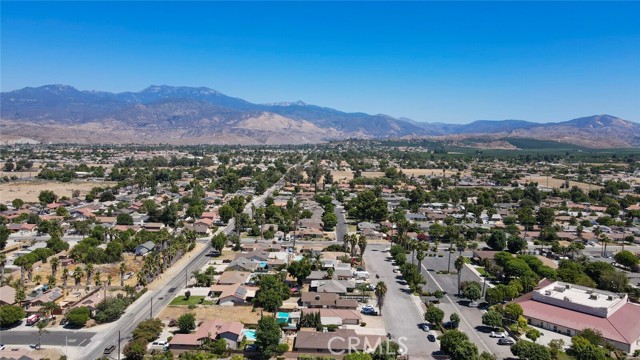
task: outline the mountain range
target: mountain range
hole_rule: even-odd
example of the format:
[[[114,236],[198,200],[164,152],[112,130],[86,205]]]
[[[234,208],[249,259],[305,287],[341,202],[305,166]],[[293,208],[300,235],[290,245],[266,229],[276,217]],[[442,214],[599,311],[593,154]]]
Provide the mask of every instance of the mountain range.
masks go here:
[[[301,101],[284,103],[256,104],[203,87],[151,86],[139,92],[114,93],[98,91],[82,91],[66,85],[46,85],[0,93],[0,142],[108,143],[235,144],[294,144],[315,143],[348,138],[445,138],[455,143],[468,144],[468,139],[483,139],[475,145],[500,143],[503,138],[530,138],[555,141],[596,148],[617,147],[636,147],[640,145],[640,124],[608,115],[597,115],[560,122],[537,123],[520,120],[480,120],[467,124],[424,123],[380,114],[349,113],[330,108],[307,104]]]

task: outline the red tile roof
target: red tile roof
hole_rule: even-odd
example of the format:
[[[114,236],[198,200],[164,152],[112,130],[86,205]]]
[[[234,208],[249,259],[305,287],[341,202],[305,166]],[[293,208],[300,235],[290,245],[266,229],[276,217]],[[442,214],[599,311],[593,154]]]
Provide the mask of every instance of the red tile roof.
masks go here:
[[[604,338],[626,344],[631,344],[640,338],[640,305],[628,302],[607,318],[603,318],[555,306],[536,301],[531,298],[531,293],[514,300],[522,306],[526,317],[540,320],[564,327],[580,331],[581,330],[587,328],[597,329],[601,331]],[[629,320],[634,318],[636,321]]]

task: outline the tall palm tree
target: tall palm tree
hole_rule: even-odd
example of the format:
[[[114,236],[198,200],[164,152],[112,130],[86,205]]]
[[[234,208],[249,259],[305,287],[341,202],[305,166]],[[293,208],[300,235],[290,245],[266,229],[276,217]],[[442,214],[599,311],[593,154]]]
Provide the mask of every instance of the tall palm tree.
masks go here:
[[[367,241],[366,237],[364,235],[360,235],[358,238],[358,246],[360,250],[360,255],[363,256],[368,242]]]
[[[47,281],[49,288],[53,288],[55,286],[57,279],[53,275],[49,275],[48,277],[47,275]]]
[[[29,263],[28,263],[24,265],[24,267],[27,273],[27,277],[30,282],[32,281],[33,273],[33,264]]]
[[[417,251],[416,256],[416,257],[418,261],[418,269],[421,273],[422,265],[421,267],[422,262],[424,259],[426,254],[425,253],[423,249],[423,246],[420,246]]]
[[[377,303],[379,310],[380,315],[382,315],[382,309],[387,291],[387,287],[384,281],[380,281],[376,284],[374,292],[377,298]]]
[[[47,323],[43,321],[39,321],[37,324],[39,340],[38,338],[38,349],[42,348],[41,347],[41,341],[42,335],[47,333],[49,332],[45,329],[47,325]]]
[[[59,258],[56,256],[52,258],[50,262],[51,266],[52,276],[55,277],[56,277],[59,264]]]
[[[112,281],[112,277],[113,278],[111,274],[108,274],[107,277],[107,285],[110,286],[111,286]]]
[[[94,266],[92,263],[89,263],[85,265],[86,279],[86,284],[88,287],[91,283],[91,278],[93,274]]]
[[[124,278],[126,270],[126,266],[124,262],[122,262],[119,267],[120,275],[120,285],[123,289],[124,287]]]
[[[2,281],[4,278],[4,270],[6,263],[6,255],[4,254],[0,254],[0,283],[2,283]]]
[[[454,266],[457,271],[458,283],[458,296],[460,296],[460,290],[461,276],[461,272],[464,267],[465,263],[465,261],[464,257],[460,256],[455,260]]]
[[[72,276],[73,276],[75,282],[75,286],[79,286],[84,273],[80,266],[79,266],[75,268],[75,269]]]
[[[356,247],[358,240],[356,235],[354,234],[355,235],[350,235],[349,241],[350,247],[350,251],[351,257],[355,256],[356,251]]]
[[[67,267],[64,267],[62,273],[62,275],[63,287],[67,288],[67,282],[69,275],[69,271]]]
[[[101,282],[101,275],[102,273],[100,269],[97,269],[95,273],[95,281],[94,279],[95,286],[99,286]]]
[[[34,281],[36,284],[40,284],[42,280],[42,275],[38,274],[36,276],[35,274]]]
[[[345,249],[345,250],[349,249],[350,239],[350,235],[348,234],[344,234],[343,239],[343,245]]]

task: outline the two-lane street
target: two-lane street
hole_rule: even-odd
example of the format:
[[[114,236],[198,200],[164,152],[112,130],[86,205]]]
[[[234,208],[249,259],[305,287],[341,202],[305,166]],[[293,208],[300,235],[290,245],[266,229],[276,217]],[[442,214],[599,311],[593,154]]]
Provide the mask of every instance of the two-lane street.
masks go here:
[[[407,347],[409,358],[429,358],[439,350],[437,343],[428,341],[426,332],[420,329],[419,324],[424,323],[423,316],[423,311],[406,291],[399,274],[393,273],[393,268],[390,261],[387,261],[388,253],[383,250],[389,245],[372,244],[368,246],[364,256],[366,266],[372,277],[379,275],[379,279],[372,278],[372,282],[383,281],[387,284],[387,292],[382,310],[386,330],[391,334],[392,340],[397,341],[401,337],[407,338],[403,342]]]

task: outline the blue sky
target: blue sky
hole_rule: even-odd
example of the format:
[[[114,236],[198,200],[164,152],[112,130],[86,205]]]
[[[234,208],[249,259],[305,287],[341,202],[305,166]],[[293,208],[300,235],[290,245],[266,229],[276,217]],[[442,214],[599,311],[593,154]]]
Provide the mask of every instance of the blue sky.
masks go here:
[[[343,110],[404,116],[418,121],[466,123],[478,119],[522,119],[534,121],[560,121],[582,116],[605,113],[640,122],[640,2],[341,2],[241,3],[209,2],[180,3],[166,2],[1,2],[1,91],[54,83],[68,84],[81,89],[116,91],[138,91],[152,84],[206,86],[254,102],[302,101]]]

